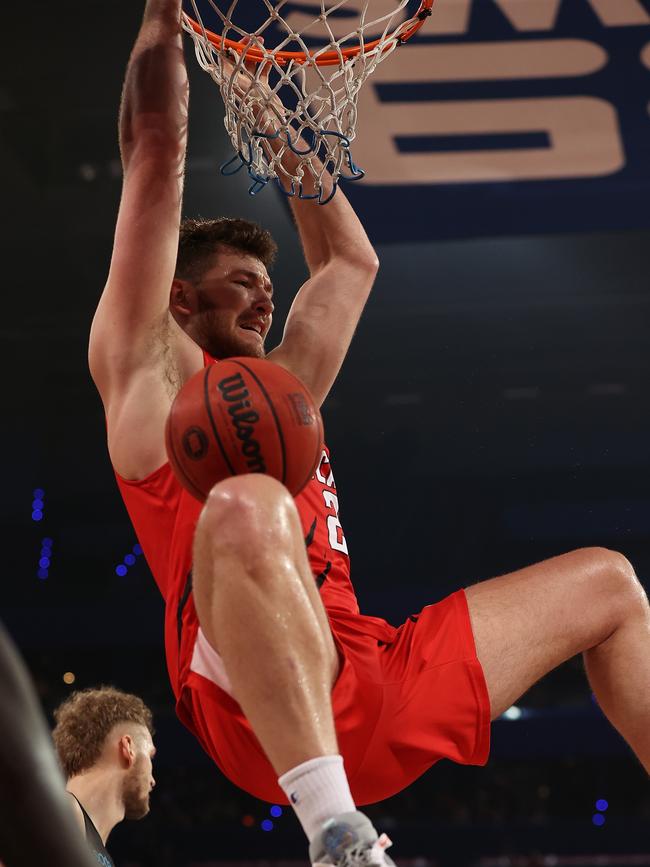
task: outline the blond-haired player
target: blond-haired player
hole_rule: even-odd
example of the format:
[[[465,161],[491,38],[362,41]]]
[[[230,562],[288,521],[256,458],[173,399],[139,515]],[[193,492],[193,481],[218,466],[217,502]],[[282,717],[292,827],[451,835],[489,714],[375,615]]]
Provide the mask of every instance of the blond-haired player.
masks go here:
[[[55,724],[53,739],[67,782],[66,786],[77,821],[95,857],[106,866],[113,863],[105,847],[108,837],[115,826],[124,819],[140,819],[148,814],[150,794],[155,784],[152,771],[152,764],[155,752],[151,711],[139,697],[109,686],[75,692],[54,711]]]

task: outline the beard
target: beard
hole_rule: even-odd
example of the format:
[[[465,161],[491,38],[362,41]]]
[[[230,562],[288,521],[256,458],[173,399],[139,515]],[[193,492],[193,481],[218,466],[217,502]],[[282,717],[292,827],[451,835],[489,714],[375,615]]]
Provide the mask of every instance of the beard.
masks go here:
[[[142,819],[149,813],[150,807],[149,801],[148,780],[144,779],[136,762],[124,782],[123,799],[126,819],[135,820]]]
[[[254,343],[238,332],[236,324],[234,330],[228,325],[214,308],[203,300],[199,294],[199,313],[196,318],[193,338],[197,344],[214,358],[219,359],[240,356],[264,358],[266,353],[263,343]]]

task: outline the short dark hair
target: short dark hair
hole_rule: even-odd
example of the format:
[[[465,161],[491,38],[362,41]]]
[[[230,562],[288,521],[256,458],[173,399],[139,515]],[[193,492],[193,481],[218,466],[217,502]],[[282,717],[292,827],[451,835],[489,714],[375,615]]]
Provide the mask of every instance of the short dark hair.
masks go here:
[[[217,219],[184,219],[180,225],[179,247],[176,266],[176,278],[198,282],[206,271],[212,266],[215,256],[223,244],[256,257],[268,268],[273,264],[277,251],[277,246],[269,232],[252,222],[243,219],[222,217]]]
[[[55,746],[66,777],[70,778],[90,768],[98,761],[107,736],[116,724],[130,722],[147,728],[153,736],[154,731],[151,711],[139,697],[108,686],[76,691],[54,711],[56,725],[52,733]]]

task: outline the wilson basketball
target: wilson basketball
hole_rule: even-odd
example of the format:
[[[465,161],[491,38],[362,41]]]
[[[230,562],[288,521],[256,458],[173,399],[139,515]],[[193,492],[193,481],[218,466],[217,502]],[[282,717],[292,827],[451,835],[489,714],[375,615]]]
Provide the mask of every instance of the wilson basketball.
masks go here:
[[[228,477],[252,472],[265,473],[281,481],[294,496],[302,490],[313,474],[320,456],[323,439],[322,419],[308,390],[295,376],[280,366],[265,360],[243,357],[229,359],[209,365],[188,380],[175,398],[166,423],[166,448],[172,468],[182,485],[195,497],[204,501],[213,486]]]

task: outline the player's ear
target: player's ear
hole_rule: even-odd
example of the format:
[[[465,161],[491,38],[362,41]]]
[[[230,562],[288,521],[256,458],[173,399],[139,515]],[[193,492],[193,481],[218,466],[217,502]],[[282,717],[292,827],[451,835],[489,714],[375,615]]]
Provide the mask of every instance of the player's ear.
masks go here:
[[[129,767],[135,762],[136,755],[135,744],[132,737],[127,734],[120,737],[119,746],[120,757],[125,764]]]
[[[187,281],[179,279],[173,279],[170,293],[170,309],[174,315],[189,316],[194,312],[194,291],[192,285]]]

